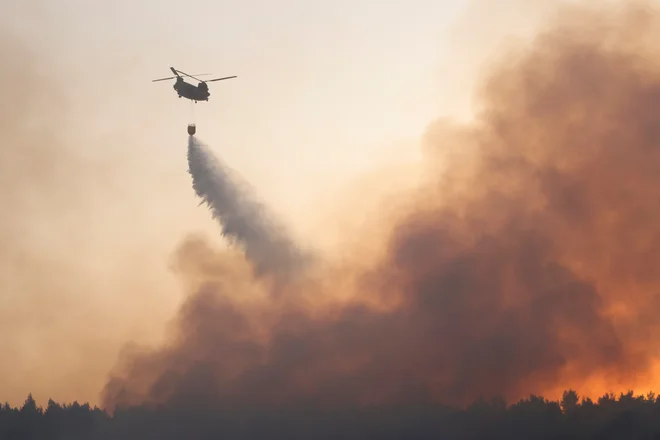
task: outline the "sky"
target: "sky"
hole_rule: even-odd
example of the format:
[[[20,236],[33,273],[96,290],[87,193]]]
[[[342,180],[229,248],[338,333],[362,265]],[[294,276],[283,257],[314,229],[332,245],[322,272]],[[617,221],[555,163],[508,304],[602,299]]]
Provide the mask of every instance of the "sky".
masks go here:
[[[49,55],[51,73],[64,76],[76,88],[66,91],[77,118],[85,117],[82,130],[96,136],[131,136],[126,155],[135,150],[156,151],[164,167],[180,169],[181,148],[176,136],[185,137],[183,126],[193,118],[190,103],[176,98],[171,82],[151,83],[151,79],[170,75],[169,65],[190,73],[213,72],[219,76],[238,75],[237,79],[211,85],[211,101],[197,106],[194,119],[199,125],[199,136],[213,147],[276,205],[292,215],[302,215],[325,182],[332,185],[368,168],[387,155],[415,159],[418,154],[415,144],[429,121],[443,114],[466,113],[467,88],[454,73],[457,62],[468,68],[474,47],[452,51],[452,37],[460,17],[470,11],[463,1],[361,2],[210,2],[195,2],[190,13],[181,10],[178,3],[147,1],[88,2],[67,0],[62,2],[43,1],[34,13],[18,1],[14,7],[25,11],[12,25]],[[495,29],[529,8],[513,4],[508,8],[488,8],[491,23],[480,24],[480,34],[489,27]],[[459,39],[487,48],[483,40],[462,28]],[[301,180],[314,185],[300,185]]]
[[[185,235],[198,232],[217,237],[219,229],[205,209],[198,206],[186,171],[184,126],[195,121],[200,139],[242,176],[296,234],[306,240],[333,227],[326,216],[337,197],[351,183],[381,168],[419,161],[419,142],[428,125],[438,117],[470,118],[470,92],[479,66],[501,45],[528,34],[558,2],[510,0],[496,3],[422,0],[359,1],[202,1],[186,3],[165,1],[6,0],[0,27],[35,55],[21,58],[33,76],[24,91],[38,97],[47,90],[48,101],[36,110],[55,134],[19,142],[36,143],[53,156],[48,159],[37,149],[14,148],[32,113],[21,106],[22,95],[3,97],[3,112],[14,115],[21,130],[4,126],[3,155],[33,164],[22,176],[30,183],[30,197],[13,189],[11,213],[1,218],[4,228],[20,224],[21,234],[7,233],[14,246],[1,257],[10,263],[0,277],[2,301],[0,347],[12,355],[12,366],[0,367],[0,400],[18,403],[31,391],[37,399],[97,401],[99,390],[126,340],[156,341],[181,299],[180,287],[171,273],[171,254]],[[218,76],[238,75],[236,79],[211,84],[211,102],[194,105],[177,97],[170,82],[151,83],[152,79],[170,75],[170,65],[192,74],[210,72]],[[59,170],[48,182],[32,161],[40,161]],[[19,162],[7,162],[6,169],[21,174]]]

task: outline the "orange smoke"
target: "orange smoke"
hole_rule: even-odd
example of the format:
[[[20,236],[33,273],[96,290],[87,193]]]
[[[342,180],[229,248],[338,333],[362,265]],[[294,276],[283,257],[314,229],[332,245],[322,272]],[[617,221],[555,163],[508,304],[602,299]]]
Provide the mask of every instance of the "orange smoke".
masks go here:
[[[143,402],[208,405],[411,403],[437,401],[460,404],[479,398],[500,395],[512,400],[534,392],[551,397],[568,387],[597,394],[612,390],[653,386],[658,328],[654,317],[660,284],[660,205],[655,194],[660,186],[660,69],[656,39],[660,17],[646,8],[631,8],[615,11],[567,9],[526,51],[505,56],[480,88],[480,112],[475,122],[459,127],[443,121],[431,126],[425,143],[429,170],[444,168],[409,196],[394,218],[379,219],[377,227],[364,230],[390,231],[385,235],[366,234],[359,240],[376,240],[386,245],[369,260],[328,262],[315,268],[278,296],[270,295],[268,280],[251,278],[249,261],[234,254],[217,254],[200,242],[189,242],[180,253],[182,272],[193,292],[176,319],[169,344],[151,351],[136,351],[123,357],[103,392],[105,407]]]

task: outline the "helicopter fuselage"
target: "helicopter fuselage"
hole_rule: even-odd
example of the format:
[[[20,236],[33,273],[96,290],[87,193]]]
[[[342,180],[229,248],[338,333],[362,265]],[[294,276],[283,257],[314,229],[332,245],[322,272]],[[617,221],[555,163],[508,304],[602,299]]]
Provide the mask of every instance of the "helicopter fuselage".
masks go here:
[[[205,82],[201,82],[196,86],[186,82],[180,77],[178,77],[173,87],[177,92],[178,96],[189,99],[196,102],[199,101],[208,101],[210,94],[208,90],[208,86]]]

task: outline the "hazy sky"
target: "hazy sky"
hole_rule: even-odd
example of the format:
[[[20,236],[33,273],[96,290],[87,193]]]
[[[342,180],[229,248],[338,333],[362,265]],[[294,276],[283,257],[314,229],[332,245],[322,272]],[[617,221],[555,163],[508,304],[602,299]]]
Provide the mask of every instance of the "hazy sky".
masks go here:
[[[45,0],[26,2],[5,0],[0,23],[37,52],[37,75],[58,85],[59,135],[78,158],[104,165],[87,168],[83,179],[74,168],[34,193],[34,205],[17,212],[27,233],[15,245],[33,259],[47,251],[62,267],[54,270],[46,261],[39,263],[42,272],[27,279],[20,271],[2,274],[4,312],[16,320],[5,328],[0,347],[12,351],[14,374],[0,368],[9,396],[0,395],[0,400],[21,401],[30,390],[39,398],[95,400],[122,341],[157,337],[180,298],[176,281],[168,277],[171,253],[186,234],[201,231],[216,235],[218,229],[204,208],[198,208],[187,172],[185,126],[192,118],[191,102],[177,98],[171,82],[151,83],[152,79],[170,75],[169,65],[192,74],[210,72],[219,76],[238,75],[237,79],[211,84],[211,101],[194,106],[199,138],[248,180],[259,194],[299,235],[309,238],[317,229],[325,199],[355,178],[387,161],[413,161],[419,156],[418,141],[430,121],[443,115],[466,116],[476,67],[509,36],[525,35],[556,2],[511,0],[470,4],[466,1],[405,0],[373,1],[230,1],[216,2]],[[64,196],[57,203],[49,194],[59,188]],[[69,196],[71,187],[85,193],[85,197]],[[77,386],[65,385],[66,378],[76,378]],[[50,362],[48,375],[39,366]],[[67,292],[67,301],[54,290]],[[43,266],[58,274],[49,276]],[[35,316],[34,303],[42,306]],[[79,258],[69,256],[74,248]]]
[[[238,79],[212,84],[210,102],[197,105],[195,112],[200,136],[252,182],[273,203],[291,216],[301,216],[324,182],[335,183],[391,153],[413,158],[417,155],[415,142],[431,119],[464,108],[468,96],[457,94],[464,85],[457,82],[456,65],[469,66],[473,42],[480,45],[496,43],[479,36],[527,10],[519,5],[490,7],[478,29],[456,31],[456,20],[466,13],[466,1],[394,0],[386,2],[238,1],[180,3],[149,0],[140,1],[47,1],[14,19],[14,27],[48,54],[53,72],[64,76],[77,88],[67,91],[77,115],[94,137],[108,132],[128,139],[122,154],[158,153],[156,165],[162,173],[180,171],[186,124],[192,118],[190,101],[177,99],[171,82],[151,83],[151,79],[170,75],[171,65],[189,73],[213,72],[219,76],[238,75]],[[460,51],[449,37],[461,39]]]

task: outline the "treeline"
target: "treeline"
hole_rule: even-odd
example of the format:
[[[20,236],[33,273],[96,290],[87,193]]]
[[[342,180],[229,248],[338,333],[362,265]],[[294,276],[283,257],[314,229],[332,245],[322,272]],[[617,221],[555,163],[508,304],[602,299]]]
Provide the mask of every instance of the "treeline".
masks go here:
[[[617,396],[608,393],[595,401],[580,398],[576,392],[568,390],[560,401],[551,401],[534,395],[509,406],[501,399],[477,401],[463,410],[444,406],[357,408],[328,409],[307,405],[297,408],[211,408],[198,402],[155,409],[138,407],[119,410],[112,415],[90,405],[77,403],[62,405],[50,400],[45,408],[38,407],[30,394],[21,408],[5,404],[0,409],[0,440],[104,440],[119,439],[132,440],[160,439],[373,439],[517,439],[660,439],[660,399],[653,394],[635,396],[632,392]]]

